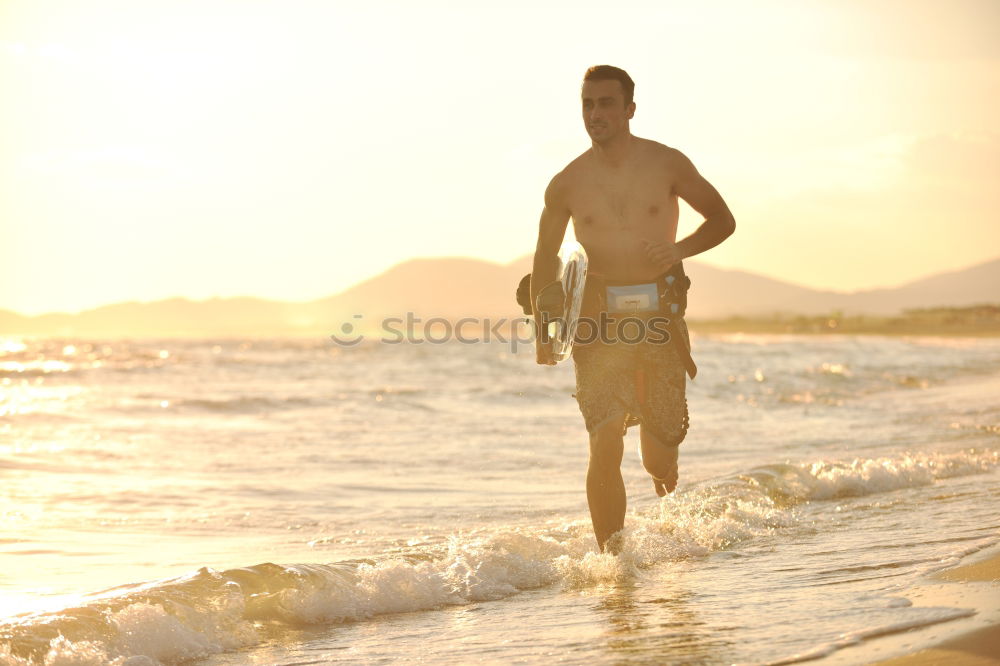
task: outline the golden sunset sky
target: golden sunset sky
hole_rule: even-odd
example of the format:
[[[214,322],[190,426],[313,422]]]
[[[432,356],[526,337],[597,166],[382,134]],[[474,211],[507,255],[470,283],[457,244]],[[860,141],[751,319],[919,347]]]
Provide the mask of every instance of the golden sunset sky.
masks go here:
[[[887,286],[1000,256],[1000,3],[992,1],[580,2],[507,3],[164,0],[0,0],[0,308],[31,314],[82,309],[125,300],[246,295],[301,301],[330,295],[411,257],[461,255],[505,262],[533,251],[544,188],[553,174],[590,145],[578,111],[580,78],[590,64],[613,64],[627,69],[637,84],[633,133],[683,150],[725,197],[737,220],[737,234],[699,259],[720,267],[744,269],[814,287],[850,290]],[[701,219],[685,207],[679,237],[692,232]]]

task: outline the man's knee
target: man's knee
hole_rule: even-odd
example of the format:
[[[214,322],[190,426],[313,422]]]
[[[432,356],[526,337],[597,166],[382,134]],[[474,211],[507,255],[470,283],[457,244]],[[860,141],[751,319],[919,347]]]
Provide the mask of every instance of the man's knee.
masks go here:
[[[659,455],[643,455],[643,466],[647,473],[656,478],[661,478],[677,466],[677,454],[664,451]]]
[[[679,445],[684,438],[686,433],[682,431],[674,434],[672,436],[643,424],[640,428],[640,438],[642,450],[642,459],[643,465],[647,472],[655,477],[661,476],[672,467],[676,466]]]
[[[590,432],[590,461],[592,465],[607,466],[620,466],[623,455],[624,444],[623,439],[623,419],[610,418],[602,423]]]

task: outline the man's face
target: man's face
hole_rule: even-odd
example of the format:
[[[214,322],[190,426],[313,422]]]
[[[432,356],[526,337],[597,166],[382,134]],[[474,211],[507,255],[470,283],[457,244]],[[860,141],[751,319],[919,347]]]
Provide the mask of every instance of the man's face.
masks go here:
[[[620,82],[616,80],[598,80],[596,81],[584,81],[582,89],[582,109],[585,128],[594,142],[603,143],[617,136],[626,129],[628,121],[634,116],[635,104],[631,103],[626,107],[624,100],[624,92]]]

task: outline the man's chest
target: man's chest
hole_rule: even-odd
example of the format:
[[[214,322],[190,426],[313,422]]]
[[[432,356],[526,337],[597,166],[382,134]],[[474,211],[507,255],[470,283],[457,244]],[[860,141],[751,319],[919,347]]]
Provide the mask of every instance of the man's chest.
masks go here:
[[[578,229],[625,229],[656,224],[660,222],[676,220],[677,212],[677,201],[668,181],[659,174],[643,173],[634,173],[618,177],[584,177],[572,188],[569,198],[570,213]]]

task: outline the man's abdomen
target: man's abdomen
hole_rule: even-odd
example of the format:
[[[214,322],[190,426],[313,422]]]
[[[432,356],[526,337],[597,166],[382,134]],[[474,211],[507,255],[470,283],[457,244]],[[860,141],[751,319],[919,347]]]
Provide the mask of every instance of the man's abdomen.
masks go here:
[[[591,229],[582,231],[575,226],[577,239],[584,247],[588,255],[589,271],[598,273],[610,279],[616,280],[640,282],[653,279],[664,271],[647,256],[644,240],[673,241],[676,233],[670,233],[665,225],[636,230],[603,230]]]

